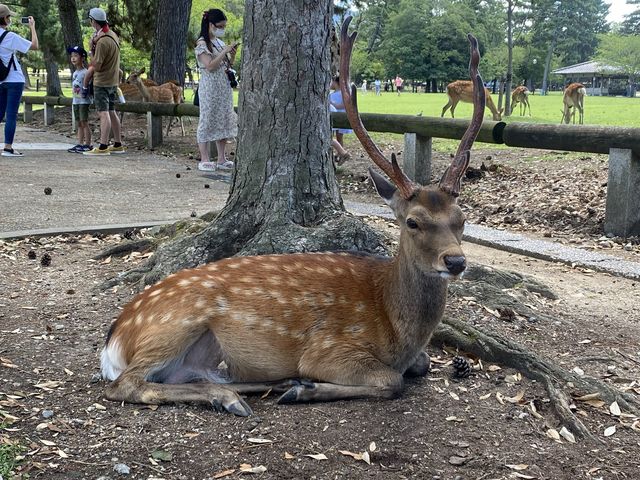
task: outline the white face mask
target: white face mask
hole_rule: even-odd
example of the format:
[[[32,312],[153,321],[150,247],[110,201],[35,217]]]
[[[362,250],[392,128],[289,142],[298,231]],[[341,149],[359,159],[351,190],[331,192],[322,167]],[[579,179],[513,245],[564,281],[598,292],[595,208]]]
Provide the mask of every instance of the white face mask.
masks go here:
[[[225,33],[225,29],[215,28],[214,31],[214,35],[217,37],[223,37]]]

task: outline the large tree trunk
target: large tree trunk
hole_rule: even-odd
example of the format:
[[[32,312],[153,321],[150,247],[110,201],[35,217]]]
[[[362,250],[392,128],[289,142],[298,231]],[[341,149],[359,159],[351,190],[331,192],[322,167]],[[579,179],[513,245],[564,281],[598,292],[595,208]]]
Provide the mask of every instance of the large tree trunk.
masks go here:
[[[511,116],[511,94],[512,88],[513,66],[513,16],[514,4],[512,0],[508,0],[507,7],[507,31],[508,53],[508,61],[505,90],[505,116]]]
[[[76,0],[57,0],[61,25],[65,46],[72,46],[76,45],[83,46],[83,41],[81,28],[77,9]],[[69,68],[72,76],[75,69],[69,61]]]
[[[145,267],[122,276],[115,281],[140,281],[145,284],[152,283],[177,270],[234,255],[348,249],[382,253],[385,249],[378,234],[345,212],[330,155],[330,126],[327,100],[330,80],[330,47],[331,0],[292,2],[281,0],[248,0],[245,5],[242,73],[238,110],[240,126],[235,170],[228,202],[218,217],[199,233],[180,236],[161,246]],[[254,20],[268,18],[268,22]]]
[[[151,63],[151,78],[160,84],[170,80],[176,80],[183,86],[185,72],[187,36],[189,20],[191,9],[191,0],[159,0],[157,8],[155,30]]]

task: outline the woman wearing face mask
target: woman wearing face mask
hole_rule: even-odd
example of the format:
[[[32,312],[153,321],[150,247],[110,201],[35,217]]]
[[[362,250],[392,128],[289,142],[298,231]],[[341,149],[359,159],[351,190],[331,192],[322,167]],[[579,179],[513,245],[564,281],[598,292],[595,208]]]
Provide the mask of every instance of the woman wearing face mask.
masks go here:
[[[200,114],[197,132],[197,140],[200,153],[200,162],[198,168],[203,171],[231,170],[235,164],[226,158],[225,150],[226,140],[237,136],[237,116],[233,108],[233,91],[227,71],[232,68],[238,43],[227,46],[221,39],[224,35],[227,19],[224,13],[218,9],[212,9],[203,13],[200,36],[196,44],[195,52],[200,72],[200,81],[198,89]],[[216,142],[218,158],[217,164],[209,161],[209,144],[212,140]]]

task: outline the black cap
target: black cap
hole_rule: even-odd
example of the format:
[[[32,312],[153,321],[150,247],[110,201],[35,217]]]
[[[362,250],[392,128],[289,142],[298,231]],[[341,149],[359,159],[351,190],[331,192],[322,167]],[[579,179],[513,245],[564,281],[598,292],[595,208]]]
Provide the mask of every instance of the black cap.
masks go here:
[[[78,45],[75,46],[67,47],[67,52],[68,54],[75,53],[79,54],[82,57],[87,57],[87,51],[81,46],[76,46]]]

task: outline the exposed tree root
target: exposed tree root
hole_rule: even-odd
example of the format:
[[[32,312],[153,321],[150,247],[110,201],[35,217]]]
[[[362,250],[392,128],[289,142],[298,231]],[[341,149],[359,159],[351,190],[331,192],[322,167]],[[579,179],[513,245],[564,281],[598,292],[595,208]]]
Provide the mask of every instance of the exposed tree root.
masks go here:
[[[620,391],[592,377],[579,375],[565,370],[540,357],[496,333],[489,334],[462,321],[446,318],[432,338],[432,344],[439,346],[451,346],[474,355],[486,361],[517,369],[530,379],[535,380],[544,385],[556,414],[563,425],[578,437],[595,440],[588,428],[576,416],[570,409],[571,400],[565,392],[566,388],[572,388],[584,394],[597,392],[602,400],[608,403],[617,402],[622,410],[635,415],[640,415],[640,400],[634,396]]]
[[[154,255],[143,265],[120,274],[104,283],[100,288],[104,289],[123,284],[133,284],[140,289],[146,285],[152,284],[176,271],[233,256],[241,256],[274,253],[288,253],[336,250],[351,250],[382,254],[386,252],[382,235],[348,213],[339,214],[335,212],[323,222],[312,226],[302,226],[286,221],[279,217],[268,218],[259,224],[247,220],[244,213],[234,214],[233,212],[224,216],[220,216],[199,231],[189,230],[184,234],[177,228],[174,237],[159,245]]]
[[[129,241],[125,241],[119,244],[106,249],[101,252],[97,255],[93,257],[96,260],[101,260],[110,256],[122,256],[130,253],[136,251],[140,252],[156,248],[158,241],[152,238],[144,238],[139,240]]]

